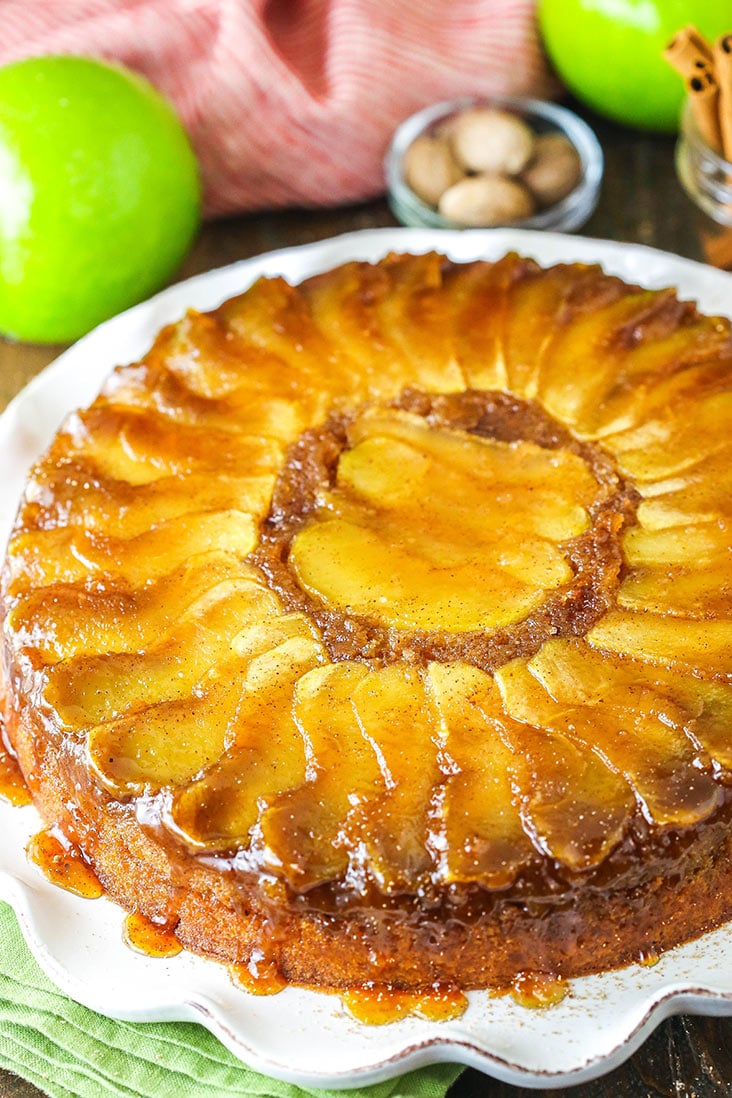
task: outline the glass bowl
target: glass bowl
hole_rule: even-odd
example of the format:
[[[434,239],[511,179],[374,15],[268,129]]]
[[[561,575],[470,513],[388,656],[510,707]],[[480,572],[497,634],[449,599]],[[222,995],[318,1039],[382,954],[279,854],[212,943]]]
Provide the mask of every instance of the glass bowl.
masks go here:
[[[602,149],[592,129],[573,112],[556,104],[532,99],[496,96],[489,98],[464,97],[431,105],[408,118],[396,130],[385,160],[385,171],[389,204],[396,218],[405,226],[456,229],[472,227],[446,217],[419,197],[406,181],[403,170],[404,154],[418,136],[431,133],[448,120],[468,108],[479,107],[497,108],[522,118],[538,136],[553,133],[562,134],[570,141],[579,156],[580,166],[579,178],[572,191],[559,201],[523,219],[501,222],[502,226],[570,232],[579,229],[589,218],[597,205],[604,164]]]

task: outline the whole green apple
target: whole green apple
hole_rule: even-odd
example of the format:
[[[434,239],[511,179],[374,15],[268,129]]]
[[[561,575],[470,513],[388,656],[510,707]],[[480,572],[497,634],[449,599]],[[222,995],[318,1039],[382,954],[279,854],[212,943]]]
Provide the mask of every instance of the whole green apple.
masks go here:
[[[663,50],[678,29],[691,23],[712,41],[719,35],[732,30],[732,0],[539,0],[539,24],[548,55],[563,82],[577,98],[598,112],[616,121],[646,129],[671,132],[677,129],[684,92],[682,79],[663,58]]]
[[[159,289],[177,268],[198,229],[200,204],[198,165],[186,134],[172,107],[146,80],[127,69],[89,58],[66,56],[46,56],[19,61],[0,68],[0,334],[35,342],[68,342]]]

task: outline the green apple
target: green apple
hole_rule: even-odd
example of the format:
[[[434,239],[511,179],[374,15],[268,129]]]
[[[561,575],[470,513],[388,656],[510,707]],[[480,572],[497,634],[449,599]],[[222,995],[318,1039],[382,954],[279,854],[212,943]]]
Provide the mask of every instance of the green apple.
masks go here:
[[[45,57],[13,63],[0,69],[0,333],[33,342],[70,342],[106,318],[151,294],[171,276],[189,247],[200,221],[200,190],[197,163],[183,127],[171,106],[146,80],[123,68],[82,57]]]
[[[548,55],[563,82],[578,99],[598,112],[616,121],[645,129],[672,132],[677,129],[684,92],[682,79],[663,58],[663,50],[678,29],[692,23],[710,40],[732,29],[732,0],[539,0],[539,25]]]

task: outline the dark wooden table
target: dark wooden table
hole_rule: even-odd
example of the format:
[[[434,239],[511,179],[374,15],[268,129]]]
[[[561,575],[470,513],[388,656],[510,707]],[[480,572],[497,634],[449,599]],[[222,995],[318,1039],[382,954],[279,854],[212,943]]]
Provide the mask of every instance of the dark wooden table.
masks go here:
[[[582,231],[586,236],[647,244],[687,257],[732,267],[732,232],[720,233],[696,210],[677,182],[674,167],[674,139],[633,133],[584,113],[598,134],[606,156],[605,178],[597,211]],[[627,1063],[603,1078],[592,1083],[552,1091],[518,1088],[497,1082],[470,1069],[452,1088],[450,1098],[527,1098],[531,1095],[579,1098],[728,1098],[732,1093],[732,1020],[682,1016],[665,1021]],[[289,211],[247,216],[206,225],[181,271],[182,278],[283,246],[306,243],[344,232],[396,224],[384,200],[359,206],[327,211]],[[0,408],[58,353],[60,348],[15,345],[0,340]],[[0,1070],[0,1098],[38,1098],[41,1092],[25,1081]]]

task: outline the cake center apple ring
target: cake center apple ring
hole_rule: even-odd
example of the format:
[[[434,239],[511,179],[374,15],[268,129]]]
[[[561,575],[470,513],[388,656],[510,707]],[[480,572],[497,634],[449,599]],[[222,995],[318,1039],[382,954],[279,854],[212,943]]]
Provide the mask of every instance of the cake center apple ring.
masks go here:
[[[383,664],[395,661],[463,660],[486,670],[537,651],[550,636],[584,635],[614,602],[623,566],[621,535],[635,517],[638,494],[618,473],[610,457],[599,446],[577,440],[537,404],[504,393],[473,390],[440,396],[407,389],[396,402],[333,416],[324,426],[305,431],[291,448],[279,476],[269,514],[251,558],[289,609],[305,612],[318,628],[333,660],[363,660]]]

